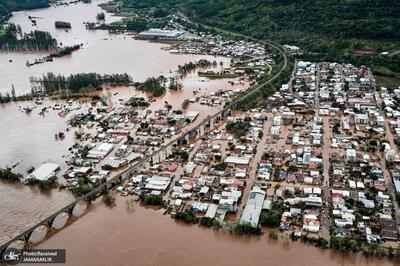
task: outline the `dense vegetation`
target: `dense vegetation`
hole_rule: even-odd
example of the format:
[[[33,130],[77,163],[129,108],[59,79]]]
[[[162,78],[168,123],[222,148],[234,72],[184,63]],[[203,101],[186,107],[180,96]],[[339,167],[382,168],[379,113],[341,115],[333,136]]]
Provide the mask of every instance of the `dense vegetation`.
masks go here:
[[[59,187],[58,178],[55,176],[53,176],[46,180],[40,180],[34,179],[32,178],[27,180],[27,185],[32,186],[37,186],[41,192],[45,192],[49,191],[54,188],[58,188]]]
[[[217,228],[221,226],[219,222],[214,218],[206,217],[205,216],[200,219],[199,224],[202,226],[209,227],[213,227]]]
[[[238,121],[236,122],[228,122],[226,126],[226,129],[228,133],[233,134],[236,138],[240,138],[246,135],[247,132],[250,127],[250,123],[246,121]]]
[[[273,203],[271,208],[272,209],[267,212],[261,214],[260,219],[260,224],[263,226],[275,227],[279,227],[281,218],[283,212],[283,208],[282,203],[274,202]]]
[[[40,31],[36,30],[29,33],[22,34],[20,27],[13,24],[11,24],[2,29],[0,27],[0,50],[24,50],[22,51],[31,50],[49,50],[57,48],[57,40],[52,37],[48,32]]]
[[[138,88],[139,90],[150,93],[151,94],[156,97],[163,95],[166,91],[165,85],[166,79],[163,77],[161,76],[157,78],[151,77],[145,80],[145,82],[139,85]]]
[[[4,180],[13,181],[18,181],[22,179],[22,175],[13,173],[10,168],[8,168],[4,169],[0,168],[0,179]]]
[[[15,11],[31,9],[47,7],[49,6],[49,1],[47,0],[1,0],[0,3],[0,20],[5,17],[9,15],[11,11]]]
[[[261,38],[288,38],[293,39],[310,35],[319,36],[377,39],[400,39],[400,32],[396,29],[400,28],[400,20],[398,15],[400,11],[400,1],[392,0],[281,0],[270,1],[256,0],[252,1],[238,0],[215,0],[211,1],[189,0],[185,6],[185,10],[191,15],[200,18],[208,23]]]
[[[215,27],[248,35],[256,38],[272,40],[278,43],[297,45],[303,49],[304,54],[300,57],[309,60],[321,60],[345,62],[370,66],[376,74],[392,78],[400,79],[400,30],[400,2],[396,0],[272,0],[265,1],[261,0],[248,1],[244,0],[162,0],[158,1],[152,0],[137,1],[131,0],[123,0],[124,6],[128,8],[160,10],[177,9],[189,16],[192,20]],[[384,51],[388,51],[389,55],[379,55]]]
[[[262,235],[262,232],[260,228],[258,227],[253,227],[249,222],[245,222],[241,223],[237,222],[234,226],[233,229],[233,233],[240,235]]]
[[[50,54],[49,58],[50,57],[52,58],[61,57],[72,54],[72,52],[73,52],[80,49],[81,47],[81,45],[76,45],[72,46],[68,46],[61,48],[54,53]]]
[[[176,221],[177,220],[180,220],[186,223],[196,223],[197,219],[195,215],[192,211],[185,211],[183,212],[177,212],[175,216]]]
[[[205,68],[209,67],[213,65],[217,65],[217,63],[216,61],[212,62],[206,59],[201,59],[198,61],[186,63],[183,65],[179,65],[178,68],[178,73],[183,77],[192,72],[198,68]]]
[[[147,194],[149,195],[143,194],[140,197],[142,204],[147,205],[158,206],[162,206],[163,204],[163,200],[161,196],[157,195],[153,195]]]
[[[117,74],[103,75],[96,73],[86,73],[72,74],[68,76],[56,75],[52,72],[43,75],[41,79],[31,79],[31,83],[39,84],[40,89],[44,92],[50,94],[58,92],[64,90],[68,90],[73,93],[77,93],[81,92],[85,89],[96,89],[105,84],[109,84],[113,85],[120,84],[128,84],[132,82],[131,77],[127,74]]]

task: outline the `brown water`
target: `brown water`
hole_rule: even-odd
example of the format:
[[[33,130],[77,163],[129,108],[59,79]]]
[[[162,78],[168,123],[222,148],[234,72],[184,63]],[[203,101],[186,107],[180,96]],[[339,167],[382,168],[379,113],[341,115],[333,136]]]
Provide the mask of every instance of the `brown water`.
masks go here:
[[[266,236],[258,238],[244,237],[238,237],[225,232],[177,223],[168,216],[164,216],[161,211],[157,211],[134,205],[133,209],[128,209],[124,198],[117,197],[117,206],[110,208],[102,204],[97,204],[83,217],[65,228],[37,246],[39,248],[54,248],[67,249],[67,265],[227,265],[352,265],[394,265],[390,261],[382,259],[367,259],[360,255],[348,255],[320,249],[296,242],[287,243],[271,240]]]
[[[64,74],[83,72],[116,73],[128,72],[136,81],[144,81],[148,76],[171,75],[170,71],[187,62],[204,58],[211,60],[223,61],[225,65],[229,64],[228,58],[193,55],[177,55],[161,49],[165,44],[138,41],[124,35],[112,35],[105,31],[87,31],[82,22],[90,21],[94,22],[97,13],[101,11],[97,4],[105,1],[93,1],[92,5],[81,3],[64,7],[54,7],[24,12],[16,12],[10,21],[20,25],[24,32],[36,29],[48,31],[65,45],[84,43],[83,48],[69,56],[57,59],[53,62],[26,67],[25,61],[43,57],[44,53],[14,53],[0,52],[0,93],[6,93],[14,83],[17,94],[22,94],[30,91],[29,76],[37,77],[49,71]],[[43,107],[54,106],[55,102],[46,100],[28,115],[21,108],[35,106],[34,102],[23,102],[0,105],[0,167],[14,167],[13,171],[26,175],[26,170],[32,166],[37,167],[46,162],[59,163],[64,170],[69,155],[68,148],[74,144],[73,130],[67,132],[66,122],[72,113],[64,118],[59,117],[56,111],[50,109],[43,116],[38,114]],[[71,201],[73,197],[67,192],[54,191],[46,195],[19,184],[15,185],[2,182],[0,186],[0,243],[21,232]],[[200,91],[199,95],[222,89],[244,88],[245,85],[231,87],[227,80],[200,81],[196,74],[191,74],[184,81],[184,88],[180,91],[169,91],[152,104],[150,109],[155,110],[164,106],[166,101],[176,109],[180,109],[183,100],[194,96],[193,91]],[[119,93],[111,98],[116,106],[120,100],[141,94],[133,88],[113,88],[110,94]],[[198,122],[208,115],[217,112],[219,108],[192,104],[188,109],[200,111]],[[69,32],[54,29],[55,20],[71,21],[72,28]],[[37,17],[37,27],[32,27],[27,15]],[[64,140],[56,140],[54,136],[57,132],[65,132]],[[106,19],[107,23],[120,19],[107,14]],[[86,104],[74,103],[73,107],[81,106],[85,108]],[[102,94],[109,94],[106,90]]]
[[[134,210],[128,210],[123,199],[117,197],[117,207],[109,208],[100,203],[91,206],[85,215],[40,244],[39,248],[67,248],[67,265],[197,265],[201,264],[236,265],[392,265],[387,260],[366,259],[361,256],[349,256],[321,250],[297,243],[287,245],[280,242],[271,241],[266,237],[258,238],[236,237],[227,233],[178,224],[168,217],[162,215],[161,211],[148,210],[135,205]],[[201,58],[215,59],[210,57],[187,55],[174,55],[160,49],[166,45],[133,40],[130,36],[112,35],[103,31],[87,31],[82,23],[86,21],[95,21],[95,16],[101,9],[96,5],[100,2],[95,1],[91,4],[81,4],[16,13],[11,21],[21,25],[24,32],[32,29],[27,15],[39,17],[37,28],[50,31],[55,37],[65,45],[84,43],[83,48],[69,56],[57,59],[53,62],[33,66],[29,68],[25,66],[26,61],[42,57],[44,54],[0,53],[0,92],[4,93],[10,90],[13,83],[18,95],[30,91],[29,76],[39,76],[49,71],[65,74],[84,72],[114,73],[125,72],[131,74],[134,80],[142,81],[148,77],[162,74],[167,75],[180,64]],[[73,142],[72,134],[67,134],[63,141],[56,141],[53,134],[66,129],[65,122],[67,118],[60,118],[54,110],[42,116],[37,115],[41,108],[35,109],[29,116],[19,110],[19,106],[33,105],[30,103],[18,103],[0,106],[0,166],[19,164],[14,170],[24,173],[29,166],[37,166],[49,160],[62,164],[67,158],[68,148]],[[72,200],[72,195],[66,192],[53,191],[45,194],[20,184],[12,184],[0,182],[0,243],[15,235]],[[184,82],[184,90],[177,92],[171,91],[150,106],[152,110],[163,107],[165,100],[175,108],[179,108],[184,99],[193,97],[193,91],[198,90],[205,94],[212,91],[232,88],[226,80],[200,82],[195,75],[190,75]],[[125,99],[139,93],[133,88],[115,88],[112,93],[119,92],[113,99],[115,105],[120,97]],[[193,104],[189,109],[200,111],[200,120],[207,115],[216,112],[218,108],[209,107]],[[54,20],[71,21],[73,29],[68,32],[54,29]],[[31,236],[35,242],[43,237],[44,232],[39,230]],[[56,226],[62,226],[66,217],[57,217]],[[107,14],[106,18],[108,22],[118,19]],[[217,61],[223,61],[227,63],[227,59],[217,57]]]
[[[24,33],[35,29],[48,31],[63,45],[83,44],[82,48],[71,55],[56,59],[52,62],[45,63],[29,67],[26,66],[26,60],[32,61],[37,58],[42,58],[46,54],[0,52],[0,93],[10,91],[13,83],[18,94],[30,92],[29,76],[39,77],[48,72],[66,74],[87,72],[108,73],[129,73],[135,81],[144,81],[148,76],[168,75],[169,70],[175,69],[184,63],[202,58],[230,61],[222,58],[215,58],[211,56],[171,54],[167,51],[160,50],[168,44],[152,43],[144,41],[134,40],[131,36],[110,34],[106,31],[86,30],[83,22],[96,22],[96,14],[102,10],[96,5],[107,1],[94,1],[90,4],[79,3],[67,6],[62,6],[36,10],[16,12],[10,21],[21,26]],[[57,20],[71,21],[72,29],[67,32],[55,28],[53,23]],[[121,19],[106,13],[106,23]],[[32,26],[28,16],[38,17],[36,26]]]

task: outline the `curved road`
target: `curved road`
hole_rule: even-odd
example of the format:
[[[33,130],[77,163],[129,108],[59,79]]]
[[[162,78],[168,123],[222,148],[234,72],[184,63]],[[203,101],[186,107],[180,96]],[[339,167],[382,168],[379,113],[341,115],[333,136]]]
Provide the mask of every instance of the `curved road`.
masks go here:
[[[154,156],[165,150],[169,146],[175,143],[179,138],[183,138],[193,131],[198,129],[203,126],[211,120],[221,115],[226,111],[231,109],[245,97],[247,97],[271,82],[281,75],[282,71],[287,68],[288,62],[286,54],[281,47],[273,43],[248,36],[238,33],[231,32],[221,29],[197,23],[191,21],[183,14],[179,12],[179,15],[186,21],[194,24],[201,25],[206,28],[211,28],[222,33],[229,34],[249,40],[261,43],[265,45],[268,45],[278,50],[283,56],[284,60],[282,68],[274,75],[261,83],[257,84],[250,88],[240,96],[235,99],[232,103],[225,107],[220,111],[204,120],[198,125],[188,130],[179,137],[162,146],[150,155],[146,156],[137,162],[121,172],[100,186],[95,188],[90,192],[84,196],[80,197],[57,212],[49,216],[37,224],[31,227],[22,233],[0,246],[0,254],[11,244],[15,241],[22,239],[32,230],[45,223],[50,219],[54,219],[59,214],[76,205],[79,201],[84,200],[101,192],[102,190],[114,185],[120,179],[125,179],[130,173],[150,160]]]
[[[204,24],[198,23],[191,20],[185,15],[179,11],[177,13],[183,20],[187,22],[195,25],[199,25],[207,29],[212,29],[218,32],[235,36],[267,45],[279,51],[283,55],[284,59],[283,65],[281,69],[273,76],[269,78],[265,81],[261,83],[254,86],[253,88],[249,88],[243,96],[237,98],[232,104],[232,105],[237,103],[241,100],[246,96],[252,95],[256,91],[267,85],[273,81],[278,77],[279,77],[283,70],[287,68],[288,63],[287,56],[284,50],[280,46],[269,41],[256,39],[256,38],[239,33],[229,31],[216,27],[209,26]]]

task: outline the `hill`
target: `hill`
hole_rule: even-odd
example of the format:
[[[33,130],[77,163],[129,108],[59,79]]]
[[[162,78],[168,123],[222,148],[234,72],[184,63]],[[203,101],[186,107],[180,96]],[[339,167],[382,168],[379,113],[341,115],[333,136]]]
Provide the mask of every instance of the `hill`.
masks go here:
[[[194,21],[227,30],[242,33],[261,39],[267,39],[282,44],[298,45],[304,50],[303,59],[337,61],[353,63],[359,65],[368,65],[378,74],[395,80],[395,83],[400,83],[400,56],[398,52],[400,48],[400,1],[396,0],[250,0],[139,0],[122,0],[125,7],[140,9],[157,7],[167,10],[179,9]],[[390,52],[392,56],[380,56],[383,51]]]

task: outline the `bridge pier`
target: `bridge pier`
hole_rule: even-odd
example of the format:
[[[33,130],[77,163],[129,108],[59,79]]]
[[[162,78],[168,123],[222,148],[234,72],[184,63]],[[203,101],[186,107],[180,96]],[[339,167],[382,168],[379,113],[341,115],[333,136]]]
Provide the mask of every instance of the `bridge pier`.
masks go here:
[[[1,247],[0,248],[0,263],[2,263],[3,262],[4,254],[6,251],[8,247],[9,246],[3,246]]]
[[[211,132],[214,128],[214,122],[215,124],[214,118],[211,118],[210,121],[210,128],[209,126],[210,130]]]
[[[186,145],[188,143],[188,139],[187,141],[186,137],[187,136],[180,138],[177,140],[177,146],[184,145]]]
[[[230,113],[230,109],[228,108],[222,112],[222,114],[223,118],[224,118],[228,117]]]
[[[69,206],[64,210],[71,215],[72,214],[75,207],[77,203],[77,202],[74,204]]]
[[[205,134],[205,128],[202,124],[199,129],[199,136],[200,138],[204,136]]]
[[[162,162],[166,159],[164,155],[165,155],[164,150],[163,152],[162,150],[158,152],[159,160],[161,162]]]
[[[197,130],[195,130],[190,132],[189,131],[188,138],[191,139],[195,139],[198,134]]]
[[[52,229],[52,226],[54,221],[56,217],[55,215],[54,217],[50,217],[50,218],[46,220],[45,225],[47,228]]]
[[[153,155],[152,158],[153,164],[158,164],[159,162],[158,154],[157,153]]]
[[[23,239],[24,237],[23,241],[26,243],[28,243],[31,236],[33,232],[33,230],[30,231],[28,231],[25,235],[24,233]]]

